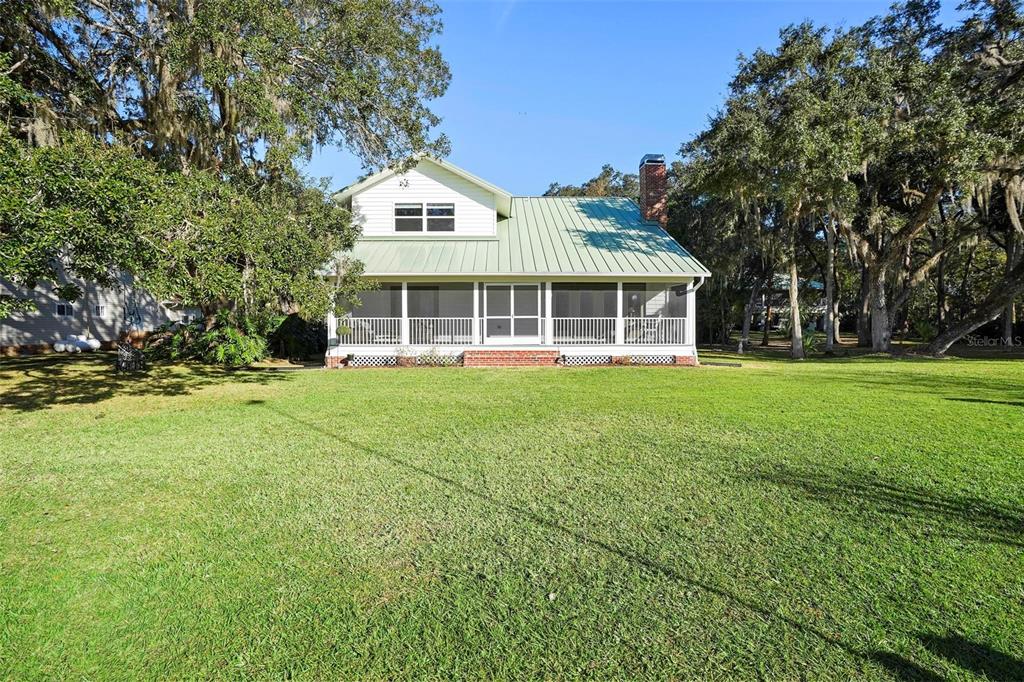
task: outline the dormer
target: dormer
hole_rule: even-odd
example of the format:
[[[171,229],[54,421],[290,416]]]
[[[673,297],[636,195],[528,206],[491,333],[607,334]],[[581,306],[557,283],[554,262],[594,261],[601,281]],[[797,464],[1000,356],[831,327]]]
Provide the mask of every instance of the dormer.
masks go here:
[[[498,217],[506,217],[510,214],[511,194],[451,164],[424,156],[411,169],[400,173],[388,168],[338,192],[336,199],[351,210],[354,222],[361,227],[363,237],[408,239],[413,238],[429,238],[496,237]]]

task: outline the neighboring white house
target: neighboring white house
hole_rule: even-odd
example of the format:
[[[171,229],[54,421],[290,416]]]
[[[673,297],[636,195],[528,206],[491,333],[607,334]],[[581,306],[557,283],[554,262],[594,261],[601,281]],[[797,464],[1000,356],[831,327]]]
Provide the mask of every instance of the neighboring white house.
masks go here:
[[[125,275],[116,287],[103,287],[80,280],[71,280],[82,289],[83,295],[75,301],[64,300],[54,293],[52,285],[41,284],[29,292],[0,278],[0,293],[31,297],[37,308],[31,312],[15,313],[5,319],[0,319],[0,351],[7,353],[44,350],[71,335],[82,335],[96,339],[109,346],[127,332],[148,332],[165,323],[187,321],[200,311],[159,302],[146,292],[134,287],[130,276]],[[62,276],[62,282],[69,282],[68,278]]]
[[[664,231],[667,184],[664,156],[646,155],[640,165],[640,204],[624,198],[517,197],[447,162],[424,158],[404,174],[387,169],[341,191],[335,198],[349,208],[363,233],[350,256],[364,263],[364,274],[381,285],[361,295],[361,303],[341,320],[329,315],[327,366],[395,364],[399,356],[463,355],[466,365],[553,364],[560,358],[567,364],[605,363],[629,358],[633,362],[696,364],[695,331],[695,292],[710,272]]]

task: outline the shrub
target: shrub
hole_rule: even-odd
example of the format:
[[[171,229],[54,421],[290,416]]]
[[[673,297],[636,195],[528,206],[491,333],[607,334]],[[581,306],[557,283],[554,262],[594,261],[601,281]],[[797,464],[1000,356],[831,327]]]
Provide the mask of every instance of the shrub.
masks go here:
[[[231,367],[247,366],[266,357],[268,348],[266,339],[258,334],[244,331],[232,325],[220,324],[209,330],[205,330],[201,322],[196,324],[164,326],[153,333],[147,341],[146,354],[152,360],[166,360],[175,361],[192,360]]]
[[[209,363],[233,367],[246,366],[263,359],[267,356],[268,348],[266,339],[260,336],[246,334],[234,327],[226,326],[213,328],[200,336],[199,339],[202,349],[200,358]]]
[[[922,341],[927,343],[933,340],[937,334],[935,326],[929,320],[917,320],[913,322],[913,330],[915,335]]]
[[[430,350],[417,356],[416,363],[421,366],[440,367],[458,366],[462,364],[462,358],[461,354],[444,353],[435,348],[431,348]]]
[[[325,323],[321,321],[307,321],[295,313],[284,318],[268,336],[268,342],[272,354],[276,357],[298,360],[303,360],[311,356],[322,354],[327,350],[327,332]]]

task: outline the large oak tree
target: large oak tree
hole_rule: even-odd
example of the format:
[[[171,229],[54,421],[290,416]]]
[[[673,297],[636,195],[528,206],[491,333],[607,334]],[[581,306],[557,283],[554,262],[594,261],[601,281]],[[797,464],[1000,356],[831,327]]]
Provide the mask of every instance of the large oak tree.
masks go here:
[[[62,160],[69,179],[89,184],[75,155],[103,155],[77,137],[85,133],[100,147],[128,151],[149,164],[139,176],[159,175],[160,201],[135,222],[109,220],[91,231],[101,250],[91,253],[64,247],[71,236],[54,221],[31,277],[20,276],[20,283],[33,284],[58,254],[74,272],[76,262],[105,261],[111,271],[126,268],[155,293],[203,306],[210,321],[218,311],[250,312],[269,306],[322,314],[329,293],[319,271],[332,251],[350,248],[356,235],[345,210],[333,205],[323,187],[300,174],[301,162],[319,145],[337,145],[353,151],[368,169],[400,164],[419,153],[445,154],[448,140],[434,133],[438,119],[426,105],[448,87],[449,71],[433,41],[440,28],[438,6],[422,0],[7,0],[0,15],[0,64],[18,96],[4,97],[2,111],[8,134],[28,148],[51,148],[50,161]],[[72,193],[50,192],[29,196],[28,212],[0,217],[0,247],[5,249],[26,234],[20,221],[36,211],[74,210]],[[102,235],[118,230],[153,243],[145,258],[117,258],[103,252]],[[359,265],[342,263],[340,298],[351,295]],[[80,274],[103,281],[96,268],[78,268]],[[10,150],[30,167],[35,155]],[[19,279],[19,273],[7,268],[0,275]]]

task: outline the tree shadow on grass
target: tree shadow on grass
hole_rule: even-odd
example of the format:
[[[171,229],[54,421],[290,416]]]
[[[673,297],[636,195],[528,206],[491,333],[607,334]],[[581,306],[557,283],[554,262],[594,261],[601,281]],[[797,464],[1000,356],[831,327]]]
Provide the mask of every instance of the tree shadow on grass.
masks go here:
[[[982,678],[999,682],[1018,682],[1024,679],[1024,661],[999,651],[988,645],[971,641],[960,635],[955,633],[944,636],[922,634],[917,637],[926,650]],[[935,682],[943,680],[941,676],[898,654],[879,651],[871,654],[871,658],[888,670],[898,679],[908,682]]]
[[[1019,381],[974,374],[955,375],[941,372],[916,373],[912,372],[889,372],[889,366],[858,367],[855,372],[836,371],[832,377],[842,382],[847,382],[871,389],[882,387],[889,391],[900,393],[926,394],[951,399],[986,401],[1024,401],[1024,391]],[[883,371],[870,371],[876,368]],[[852,365],[848,369],[854,369]]]
[[[92,404],[119,396],[175,396],[188,394],[206,387],[225,383],[266,384],[291,378],[288,373],[271,370],[231,370],[205,365],[157,365],[140,374],[117,374],[114,367],[115,355],[106,353],[75,356],[45,356],[2,360],[0,367],[0,411],[30,412],[60,405]]]
[[[969,495],[946,494],[935,490],[888,481],[868,473],[846,468],[827,473],[782,466],[756,472],[746,477],[801,492],[840,511],[857,515],[882,514],[901,518],[911,522],[922,523],[954,533],[966,540],[980,540],[1024,548],[1024,507],[993,502]]]
[[[933,653],[954,662],[962,668],[984,676],[991,680],[1008,681],[1017,681],[1024,680],[1024,660],[1001,652],[988,645],[971,641],[957,634],[951,634],[946,636],[920,635],[919,638],[924,646]]]
[[[945,400],[959,402],[985,404],[1003,405],[1020,407],[1024,407],[1024,400],[1014,401],[1016,400],[1003,400],[960,397],[950,397]]]
[[[885,667],[885,663],[878,658],[875,652],[867,652],[845,642],[837,636],[814,626],[784,615],[768,606],[762,606],[723,587],[681,572],[673,567],[654,560],[628,547],[593,537],[580,530],[521,506],[499,500],[447,475],[413,463],[380,448],[354,441],[341,433],[332,431],[318,424],[270,406],[262,406],[278,415],[300,425],[305,429],[321,434],[339,445],[389,463],[398,468],[429,479],[487,504],[523,522],[532,523],[549,531],[562,534],[582,544],[617,556],[628,563],[652,574],[663,576],[697,591],[703,591],[727,601],[739,609],[755,615],[769,622],[776,622],[844,652],[854,659]]]

